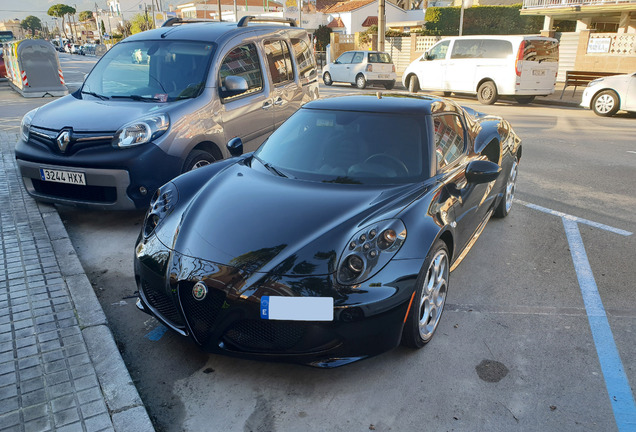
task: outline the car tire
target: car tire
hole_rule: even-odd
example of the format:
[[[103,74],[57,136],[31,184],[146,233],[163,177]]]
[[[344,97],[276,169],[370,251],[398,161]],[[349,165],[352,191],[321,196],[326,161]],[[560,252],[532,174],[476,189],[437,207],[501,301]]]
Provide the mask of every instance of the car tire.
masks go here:
[[[355,83],[357,88],[362,89],[366,88],[367,83],[365,78],[364,75],[360,74],[359,73],[356,77],[356,83]]]
[[[448,249],[445,242],[438,239],[434,243],[425,260],[416,282],[416,289],[411,301],[402,336],[402,344],[415,349],[421,348],[431,340],[440,321],[447,295],[449,282],[450,260]]]
[[[516,189],[516,184],[518,173],[518,159],[515,155],[511,169],[506,180],[506,184],[503,196],[502,197],[494,212],[494,216],[498,218],[503,218],[507,216],[511,210],[514,197]]]
[[[393,89],[395,85],[395,81],[390,81],[392,82],[386,83],[385,82],[384,86],[386,90],[391,90]]]
[[[420,90],[419,81],[417,77],[418,76],[412,75],[414,76],[411,76],[408,82],[408,89],[410,93],[416,93]]]
[[[211,154],[205,151],[196,149],[189,154],[184,163],[182,173],[184,173],[210,164],[216,161],[216,158]]]
[[[535,98],[534,94],[533,96],[519,96],[515,97],[516,102],[523,105],[528,104],[533,102]]]
[[[491,105],[495,103],[498,98],[498,94],[497,89],[493,81],[486,81],[480,85],[477,91],[477,97],[479,102],[486,105]]]
[[[448,91],[444,91],[443,94],[444,97],[450,97],[452,94],[452,92]]]
[[[333,82],[331,76],[329,72],[325,72],[323,76],[323,81],[325,85],[330,86],[334,83]]]
[[[604,90],[595,96],[592,101],[591,108],[596,115],[607,117],[613,116],[619,109],[619,104],[620,106],[618,95],[612,90]]]

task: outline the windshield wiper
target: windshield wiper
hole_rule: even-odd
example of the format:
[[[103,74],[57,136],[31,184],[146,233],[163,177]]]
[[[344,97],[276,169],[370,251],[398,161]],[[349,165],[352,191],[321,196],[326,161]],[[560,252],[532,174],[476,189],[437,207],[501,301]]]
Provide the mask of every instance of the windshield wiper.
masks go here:
[[[94,92],[81,90],[83,91],[80,92],[83,94],[87,94],[98,98],[102,100],[109,100],[110,98],[104,95],[101,95]]]
[[[120,95],[114,95],[110,97],[113,99],[131,99],[137,101],[158,101],[159,99],[160,98],[137,95],[124,95],[126,96]]]
[[[285,174],[275,167],[259,158],[259,157],[254,155],[253,157],[259,161],[263,166],[271,172],[281,177],[283,177],[288,178],[289,176]]]

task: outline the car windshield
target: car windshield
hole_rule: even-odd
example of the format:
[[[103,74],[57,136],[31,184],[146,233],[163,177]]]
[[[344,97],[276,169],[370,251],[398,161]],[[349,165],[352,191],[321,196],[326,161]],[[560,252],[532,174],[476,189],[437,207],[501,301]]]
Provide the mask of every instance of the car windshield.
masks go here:
[[[204,87],[209,63],[215,46],[206,42],[152,40],[146,41],[123,42],[110,49],[96,65],[87,78],[81,92],[103,99],[114,98],[165,102],[195,97],[199,95]]]
[[[279,174],[312,181],[358,184],[401,184],[422,180],[430,175],[426,123],[422,116],[412,115],[314,109],[303,108],[282,124],[255,153],[256,162]]]
[[[368,56],[368,62],[371,63],[392,63],[392,61],[390,55],[386,53],[369,53]]]

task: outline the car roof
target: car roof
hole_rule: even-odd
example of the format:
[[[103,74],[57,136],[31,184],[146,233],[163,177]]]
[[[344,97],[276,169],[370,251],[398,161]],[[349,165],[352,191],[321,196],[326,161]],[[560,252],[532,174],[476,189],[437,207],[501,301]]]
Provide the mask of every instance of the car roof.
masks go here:
[[[150,40],[164,39],[202,41],[218,41],[239,34],[258,30],[281,31],[297,31],[302,29],[298,27],[292,27],[279,24],[264,24],[254,23],[243,27],[239,27],[236,22],[193,22],[185,24],[159,28],[138,33],[125,39],[125,41]]]
[[[333,97],[321,99],[309,102],[302,107],[302,109],[334,110],[343,111],[352,111],[384,113],[429,115],[433,112],[455,112],[459,111],[456,105],[446,99],[423,95],[411,95],[400,93],[384,94],[379,92],[376,94],[354,95]]]

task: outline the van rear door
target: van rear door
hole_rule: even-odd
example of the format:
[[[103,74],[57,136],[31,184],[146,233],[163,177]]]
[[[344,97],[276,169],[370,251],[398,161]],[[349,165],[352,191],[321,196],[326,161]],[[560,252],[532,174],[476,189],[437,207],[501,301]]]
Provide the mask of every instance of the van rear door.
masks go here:
[[[515,69],[517,74],[516,87],[516,92],[519,93],[530,91],[536,94],[542,94],[547,95],[553,93],[558,69],[558,58],[559,54],[558,50],[559,42],[555,39],[542,37],[540,38],[525,38],[519,48]]]

